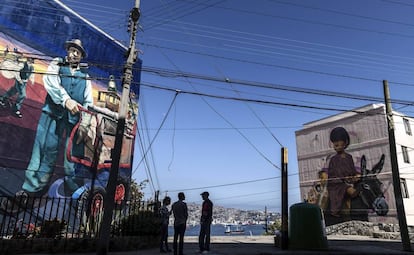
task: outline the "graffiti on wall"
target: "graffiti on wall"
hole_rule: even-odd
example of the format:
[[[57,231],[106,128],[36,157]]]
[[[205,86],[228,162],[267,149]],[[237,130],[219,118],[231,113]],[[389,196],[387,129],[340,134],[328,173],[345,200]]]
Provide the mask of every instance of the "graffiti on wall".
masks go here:
[[[87,50],[83,47],[81,39],[74,38],[60,46],[66,50],[66,56],[52,57],[46,56],[24,45],[3,35],[0,39],[0,168],[2,176],[7,180],[2,188],[10,196],[15,195],[20,202],[31,197],[69,197],[78,199],[85,195],[92,189],[97,196],[104,196],[112,162],[111,151],[114,146],[120,99],[115,87],[99,82],[88,73],[88,65],[82,61],[87,55]],[[137,105],[135,95],[131,93],[123,141],[118,180],[115,201],[122,201],[128,192],[131,175],[132,159],[136,129]],[[2,208],[6,208],[9,201],[2,200]]]
[[[351,220],[357,220],[368,221],[368,214],[374,212],[379,216],[384,216],[388,214],[388,204],[384,195],[384,191],[382,183],[378,178],[383,168],[385,159],[385,155],[379,155],[379,161],[368,169],[366,156],[362,155],[355,163],[353,156],[346,151],[350,141],[350,136],[347,130],[342,127],[335,127],[330,133],[330,140],[335,153],[327,155],[324,161],[324,166],[317,173],[317,179],[307,192],[306,198],[309,203],[317,204],[323,210],[326,224],[329,225]]]

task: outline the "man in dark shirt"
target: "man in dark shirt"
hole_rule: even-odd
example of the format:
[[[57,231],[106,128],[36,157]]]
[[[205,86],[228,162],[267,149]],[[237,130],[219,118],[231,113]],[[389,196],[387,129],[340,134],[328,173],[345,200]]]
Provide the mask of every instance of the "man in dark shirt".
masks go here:
[[[183,255],[184,234],[185,234],[186,227],[186,223],[188,216],[188,211],[187,204],[183,201],[185,200],[185,196],[183,192],[179,192],[181,193],[178,193],[178,201],[174,202],[172,206],[172,210],[174,215],[174,234],[173,243],[174,255]],[[179,241],[178,246],[177,243],[178,239]]]
[[[201,215],[200,226],[199,241],[199,245],[200,253],[207,253],[210,249],[210,233],[212,220],[213,208],[213,204],[209,198],[209,193],[205,191],[205,192],[201,193],[202,198],[204,201],[202,205]]]

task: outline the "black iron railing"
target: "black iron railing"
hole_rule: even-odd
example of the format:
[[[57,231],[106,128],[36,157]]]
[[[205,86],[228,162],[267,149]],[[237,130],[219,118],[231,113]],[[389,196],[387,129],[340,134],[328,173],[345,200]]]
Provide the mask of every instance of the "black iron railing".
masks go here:
[[[99,236],[99,231],[103,215],[103,197],[92,197],[88,199],[56,198],[45,197],[33,198],[14,196],[16,197],[0,197],[0,239],[12,239],[19,238],[23,239],[36,238],[93,238]],[[120,200],[115,202],[115,208],[113,214],[111,236],[122,236],[132,233],[126,228],[131,226],[131,222],[138,225],[153,220],[156,209],[156,203],[152,203],[135,200]],[[145,219],[145,217],[152,217],[152,219]]]

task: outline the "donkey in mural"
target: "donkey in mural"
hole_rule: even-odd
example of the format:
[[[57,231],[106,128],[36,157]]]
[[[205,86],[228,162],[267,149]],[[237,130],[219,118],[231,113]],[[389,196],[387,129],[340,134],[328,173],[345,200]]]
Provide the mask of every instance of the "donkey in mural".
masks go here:
[[[360,182],[356,185],[359,195],[355,198],[351,200],[351,219],[360,220],[368,220],[368,210],[373,210],[379,216],[383,216],[387,215],[388,211],[388,205],[384,197],[382,186],[382,182],[378,179],[378,175],[381,171],[383,167],[385,159],[385,155],[383,154],[377,164],[374,165],[371,170],[367,169],[366,163],[366,159],[365,155],[362,156],[361,161],[361,177]]]
[[[329,212],[329,204],[325,214],[325,221],[326,225],[331,225],[351,220],[355,220],[368,221],[368,214],[371,209],[379,216],[385,216],[388,212],[388,205],[384,197],[384,194],[382,188],[382,182],[378,179],[378,175],[381,171],[383,167],[385,159],[385,155],[383,154],[378,162],[373,166],[371,170],[367,169],[367,164],[365,155],[362,156],[360,165],[361,169],[361,177],[359,181],[353,185],[359,192],[358,196],[350,200],[350,207],[349,214],[339,218],[332,217]]]

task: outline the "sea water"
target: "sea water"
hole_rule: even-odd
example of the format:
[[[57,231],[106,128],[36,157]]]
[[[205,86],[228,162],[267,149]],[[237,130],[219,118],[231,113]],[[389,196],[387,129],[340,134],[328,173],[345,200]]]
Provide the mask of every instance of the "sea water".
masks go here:
[[[256,236],[258,235],[262,235],[265,233],[265,229],[264,225],[257,224],[255,225],[243,225],[242,228],[244,229],[244,233],[236,233],[226,234],[225,231],[225,226],[221,224],[214,224],[216,225],[211,225],[211,236],[222,236],[235,235],[239,236],[248,235]],[[189,225],[186,229],[185,236],[198,236],[199,234],[200,229],[200,225],[197,225],[193,226]],[[173,226],[169,226],[169,236],[173,236]]]

